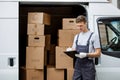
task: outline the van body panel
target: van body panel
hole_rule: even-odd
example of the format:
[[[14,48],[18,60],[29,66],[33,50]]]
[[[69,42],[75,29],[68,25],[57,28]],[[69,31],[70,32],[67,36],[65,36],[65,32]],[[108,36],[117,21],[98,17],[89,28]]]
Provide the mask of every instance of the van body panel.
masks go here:
[[[19,7],[18,6],[18,2],[0,2],[0,12],[1,10],[0,14],[0,18],[18,18],[18,13]]]
[[[0,78],[2,80],[18,80],[19,77],[18,72],[19,71],[18,66],[18,55],[11,55],[12,54],[8,53],[10,55],[1,55],[3,53],[0,53]],[[17,52],[16,54],[18,54]]]
[[[88,13],[88,17],[89,27],[91,31],[94,31],[98,32],[96,28],[97,28],[97,26],[95,16],[106,17],[110,17],[111,16],[115,17],[116,16],[120,16],[120,10],[110,3],[89,3]]]
[[[15,54],[13,53],[19,53],[18,52],[18,19],[0,19],[0,39],[1,37],[0,42],[0,46],[1,44],[0,49],[0,53],[5,53],[2,55],[8,55],[6,54],[11,55],[7,53]],[[16,54],[17,55],[19,54]]]

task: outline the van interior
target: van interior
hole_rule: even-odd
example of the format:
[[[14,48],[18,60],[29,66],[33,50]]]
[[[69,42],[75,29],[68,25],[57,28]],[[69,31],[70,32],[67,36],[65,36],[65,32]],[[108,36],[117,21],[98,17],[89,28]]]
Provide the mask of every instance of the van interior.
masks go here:
[[[26,53],[27,39],[27,26],[28,22],[27,24],[28,14],[30,12],[44,12],[50,14],[51,18],[51,25],[45,29],[45,34],[50,34],[51,36],[51,44],[55,44],[57,47],[58,34],[58,30],[61,29],[62,29],[62,19],[65,18],[75,18],[79,15],[82,15],[87,16],[87,13],[85,8],[78,3],[72,4],[74,3],[58,3],[60,4],[56,3],[35,3],[31,2],[33,3],[18,3],[20,4],[19,9],[19,64],[20,62],[19,66],[22,67],[20,66],[25,66]],[[86,3],[85,5],[87,5]]]

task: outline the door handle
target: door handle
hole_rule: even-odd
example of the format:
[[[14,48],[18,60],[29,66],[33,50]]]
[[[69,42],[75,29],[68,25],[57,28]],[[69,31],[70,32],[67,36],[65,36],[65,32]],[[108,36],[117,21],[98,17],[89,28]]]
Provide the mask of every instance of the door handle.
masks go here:
[[[15,58],[14,57],[10,57],[8,60],[8,64],[11,68],[12,67],[15,65]]]
[[[98,58],[95,58],[95,65],[98,65]]]

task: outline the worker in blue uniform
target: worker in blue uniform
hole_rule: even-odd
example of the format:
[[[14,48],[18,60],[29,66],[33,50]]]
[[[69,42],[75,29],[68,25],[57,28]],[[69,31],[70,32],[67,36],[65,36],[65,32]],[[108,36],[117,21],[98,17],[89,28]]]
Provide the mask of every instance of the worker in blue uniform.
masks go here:
[[[87,20],[85,16],[81,15],[79,15],[76,19],[76,24],[80,31],[81,32],[74,37],[74,41],[73,44],[72,49],[77,51],[80,54],[75,54],[76,58],[77,57],[76,59],[74,72],[73,76],[73,80],[95,80],[95,76],[96,72],[94,63],[93,58],[98,57],[100,56],[101,52],[99,40],[99,37],[94,33],[89,30],[87,24]]]

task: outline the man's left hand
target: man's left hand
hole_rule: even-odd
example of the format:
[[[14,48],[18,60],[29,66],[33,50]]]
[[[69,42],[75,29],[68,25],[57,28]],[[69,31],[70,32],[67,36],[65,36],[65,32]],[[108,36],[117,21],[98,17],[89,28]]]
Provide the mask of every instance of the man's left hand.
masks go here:
[[[78,54],[75,54],[75,56],[81,58],[81,59],[87,57],[87,53],[82,52]]]

